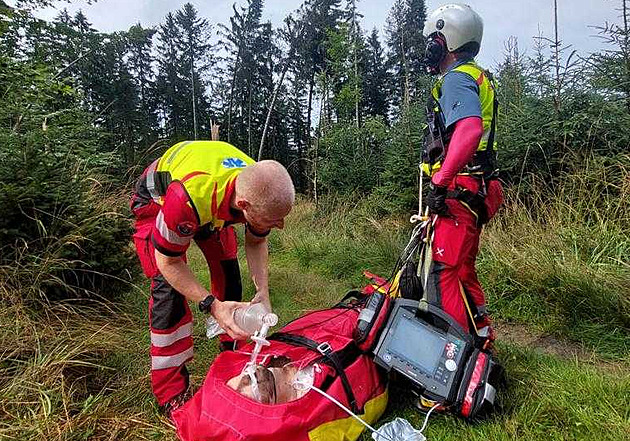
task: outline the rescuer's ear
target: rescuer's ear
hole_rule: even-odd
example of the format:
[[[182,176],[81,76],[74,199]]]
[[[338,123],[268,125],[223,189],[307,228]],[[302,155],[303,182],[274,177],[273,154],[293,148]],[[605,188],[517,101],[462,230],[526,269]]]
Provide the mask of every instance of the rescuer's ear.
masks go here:
[[[236,202],[236,206],[242,211],[250,210],[252,206],[252,204],[245,199],[243,198],[237,198]]]

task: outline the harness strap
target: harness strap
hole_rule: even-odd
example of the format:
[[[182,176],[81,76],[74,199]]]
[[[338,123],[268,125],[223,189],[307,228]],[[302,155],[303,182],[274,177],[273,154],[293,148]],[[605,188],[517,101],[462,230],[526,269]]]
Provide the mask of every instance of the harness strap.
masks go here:
[[[480,226],[488,222],[488,217],[485,202],[485,195],[480,193],[474,193],[464,188],[459,187],[454,190],[447,192],[446,197],[449,198],[455,199],[467,206],[475,216],[477,220],[477,225]]]
[[[155,168],[152,164],[154,170],[149,170],[149,173],[147,175],[147,180],[150,185],[149,190],[153,189],[159,196],[164,196],[166,193],[169,185],[172,181],[172,177],[170,171],[158,171],[154,169]],[[183,177],[179,182],[183,183],[196,176],[201,175],[207,175],[208,173],[199,171],[195,171]]]
[[[153,172],[155,188],[159,195],[162,196],[166,195],[167,190],[172,178],[170,172],[166,171],[157,171]]]
[[[296,346],[304,347],[322,355],[325,360],[333,367],[340,378],[352,411],[357,414],[360,414],[355,397],[344,369],[355,360],[362,353],[354,343],[351,343],[341,350],[334,352],[327,342],[321,343],[303,336],[281,332],[277,332],[267,339],[278,341]]]

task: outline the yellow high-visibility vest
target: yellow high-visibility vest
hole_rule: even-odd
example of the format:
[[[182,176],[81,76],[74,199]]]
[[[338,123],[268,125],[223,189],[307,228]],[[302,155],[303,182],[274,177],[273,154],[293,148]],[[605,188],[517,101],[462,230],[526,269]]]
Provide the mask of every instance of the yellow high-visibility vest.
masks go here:
[[[452,71],[461,72],[471,76],[478,86],[479,90],[479,96],[481,107],[483,126],[484,131],[478,146],[477,152],[487,152],[490,136],[494,137],[490,153],[496,155],[497,147],[496,135],[492,129],[492,122],[495,117],[496,107],[495,95],[497,86],[495,80],[488,77],[484,69],[477,65],[475,61],[472,60],[452,69]],[[421,168],[425,174],[432,177],[441,167],[441,162],[437,162],[433,164],[423,163]],[[444,75],[438,79],[431,92],[436,104],[441,96],[441,90],[444,79]],[[439,108],[433,110],[441,111]]]
[[[254,164],[254,160],[232,145],[222,141],[185,141],[176,144],[166,151],[159,160],[156,167],[156,172],[169,172],[171,181],[180,181],[188,193],[191,203],[199,218],[199,225],[212,223],[215,228],[223,228],[224,221],[216,217],[217,210],[223,201],[227,189],[246,166]]]

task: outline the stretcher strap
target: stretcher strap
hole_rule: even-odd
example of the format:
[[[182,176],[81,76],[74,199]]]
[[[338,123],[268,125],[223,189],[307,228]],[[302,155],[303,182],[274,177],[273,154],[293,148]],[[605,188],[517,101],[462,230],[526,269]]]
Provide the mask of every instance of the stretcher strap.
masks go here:
[[[349,403],[352,411],[358,414],[359,411],[355,397],[345,371],[345,367],[355,360],[362,353],[354,343],[351,343],[339,351],[333,352],[329,344],[326,341],[321,343],[300,335],[295,335],[287,333],[278,332],[271,335],[268,339],[278,341],[296,346],[304,347],[322,355],[327,362],[333,367],[340,378]]]

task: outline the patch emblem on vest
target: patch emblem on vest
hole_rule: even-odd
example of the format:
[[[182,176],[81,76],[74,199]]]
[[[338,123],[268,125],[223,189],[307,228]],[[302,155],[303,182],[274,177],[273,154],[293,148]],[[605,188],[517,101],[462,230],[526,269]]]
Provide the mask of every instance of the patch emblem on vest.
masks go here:
[[[190,222],[182,222],[177,225],[177,229],[179,233],[183,236],[189,236],[193,234],[194,226],[194,224]]]
[[[227,158],[222,161],[222,166],[227,169],[242,168],[246,167],[246,165],[245,161],[239,158]]]

